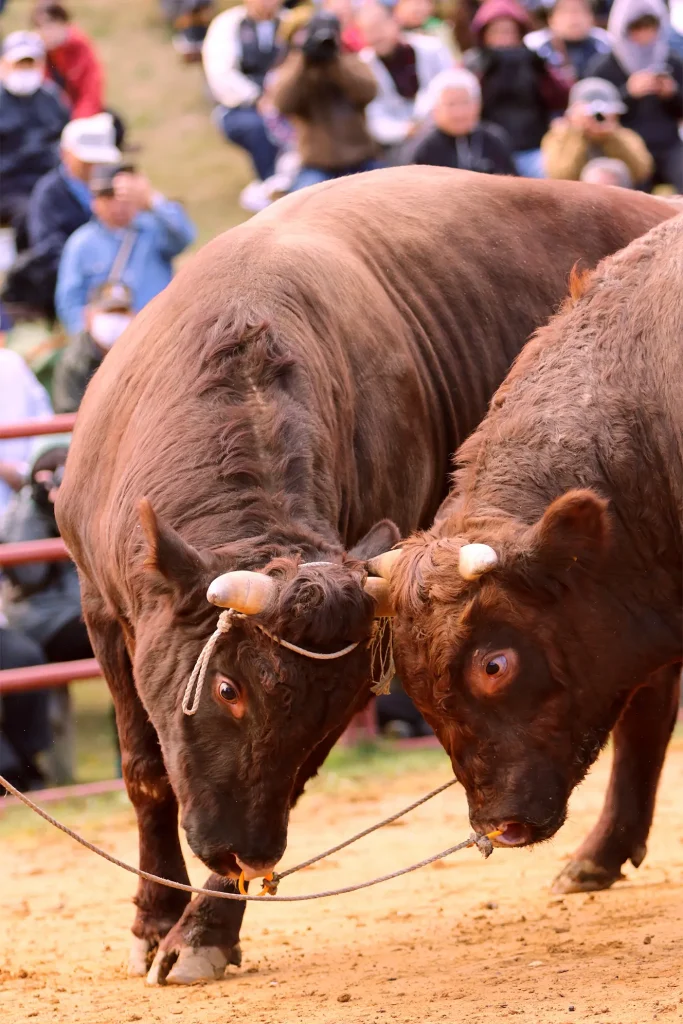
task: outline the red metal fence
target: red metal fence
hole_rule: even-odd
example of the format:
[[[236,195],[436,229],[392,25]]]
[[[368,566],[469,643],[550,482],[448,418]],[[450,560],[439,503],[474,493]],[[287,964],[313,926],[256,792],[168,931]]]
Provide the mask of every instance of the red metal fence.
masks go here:
[[[71,682],[101,676],[101,671],[98,663],[94,658],[76,661],[41,665],[18,669],[0,670],[0,694],[56,686]],[[61,538],[4,544],[0,544],[0,568],[36,562],[47,562],[69,560],[69,553]],[[69,432],[73,430],[77,414],[63,414],[47,419],[31,420],[10,424],[0,424],[0,439],[11,439]]]

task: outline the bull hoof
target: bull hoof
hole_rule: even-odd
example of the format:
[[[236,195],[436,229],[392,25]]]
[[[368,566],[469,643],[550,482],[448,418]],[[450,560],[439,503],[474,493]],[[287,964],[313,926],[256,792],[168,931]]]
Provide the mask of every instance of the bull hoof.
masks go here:
[[[157,943],[145,938],[140,938],[133,936],[131,942],[127,972],[129,977],[145,977],[150,969]]]
[[[554,894],[564,895],[597,891],[606,889],[625,877],[619,868],[615,870],[602,867],[589,860],[585,859],[570,862],[557,877],[553,883],[551,890]]]
[[[202,982],[219,980],[224,976],[225,968],[232,959],[232,954],[228,957],[220,947],[208,946],[195,948],[184,946],[177,951],[160,948],[157,953],[147,976],[147,984],[152,986],[169,984],[190,985]]]

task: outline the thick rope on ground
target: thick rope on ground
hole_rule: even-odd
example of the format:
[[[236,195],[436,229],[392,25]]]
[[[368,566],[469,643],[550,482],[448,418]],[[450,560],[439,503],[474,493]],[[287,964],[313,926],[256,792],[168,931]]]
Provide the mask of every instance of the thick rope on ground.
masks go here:
[[[96,846],[54,818],[0,775],[0,785],[49,823],[92,852],[118,867],[141,878],[171,888],[199,895],[222,899],[253,902],[300,902],[355,892],[403,876],[468,847],[476,846],[486,859],[492,852],[491,836],[501,833],[492,833],[488,836],[477,836],[473,834],[466,840],[419,862],[368,881],[337,889],[306,894],[286,896],[270,895],[251,896],[247,894],[219,892],[172,881],[135,867],[117,858]],[[451,780],[402,811],[367,829],[332,849],[280,874],[271,886],[272,892],[281,878],[325,857],[401,816],[455,783]]]

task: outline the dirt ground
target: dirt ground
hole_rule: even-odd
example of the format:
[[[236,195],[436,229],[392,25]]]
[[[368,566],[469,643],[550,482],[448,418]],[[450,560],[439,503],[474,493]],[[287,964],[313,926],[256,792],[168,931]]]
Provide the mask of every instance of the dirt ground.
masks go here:
[[[483,1024],[514,1019],[531,1024],[642,1024],[683,1020],[683,746],[679,741],[669,757],[647,859],[638,872],[629,867],[627,880],[608,892],[559,898],[551,896],[548,884],[599,813],[610,759],[601,762],[574,798],[570,820],[553,842],[533,851],[496,851],[486,863],[471,849],[404,879],[353,895],[310,903],[248,907],[243,934],[244,965],[221,982],[193,988],[153,988],[124,976],[134,879],[95,857],[55,831],[21,832],[2,839],[0,887],[0,1022],[14,1024],[32,1021],[89,1024],[183,1020],[189,1024],[293,1024],[423,1024]],[[325,889],[372,877],[447,847],[468,834],[463,794],[455,787],[391,827],[282,884],[286,893]],[[305,797],[294,815],[285,862],[291,864],[390,813],[447,777],[445,770],[385,780],[377,777],[332,794],[321,789]],[[89,836],[122,858],[135,862],[136,838],[129,814],[118,811],[111,821],[85,822]],[[190,871],[200,885],[204,872],[195,860]]]

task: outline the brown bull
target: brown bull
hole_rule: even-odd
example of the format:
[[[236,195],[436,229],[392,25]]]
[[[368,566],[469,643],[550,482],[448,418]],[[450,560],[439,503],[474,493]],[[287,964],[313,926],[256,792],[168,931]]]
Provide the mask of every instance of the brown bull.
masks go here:
[[[397,663],[414,699],[438,733],[467,792],[473,827],[504,830],[498,845],[528,845],[550,838],[565,820],[567,801],[613,730],[615,754],[607,802],[599,822],[555,884],[559,892],[610,886],[628,858],[637,867],[644,858],[661,766],[677,713],[683,641],[683,401],[683,217],[676,217],[602,263],[555,318],[530,341],[494,398],[486,420],[458,452],[454,487],[433,528],[377,562],[391,582],[397,612],[395,646]]]
[[[539,183],[412,167],[373,173],[297,194],[208,245],[142,313],[103,363],[81,408],[57,509],[60,526],[81,573],[84,612],[95,650],[114,696],[127,788],[139,818],[141,866],[180,881],[188,879],[177,832],[178,807],[191,849],[214,871],[209,886],[231,889],[240,864],[253,874],[277,862],[285,848],[289,809],[350,719],[370,696],[372,619],[381,608],[381,580],[368,582],[365,561],[432,517],[446,493],[450,454],[485,414],[486,405],[526,338],[560,303],[571,267],[579,258],[591,265],[674,212],[655,198],[567,183]],[[169,980],[220,975],[238,940],[244,905],[201,898],[189,905],[184,894],[141,882],[136,900],[134,972],[142,972],[146,954],[161,943],[151,978],[160,981],[180,954]],[[200,694],[184,694],[191,672],[218,619],[213,603],[243,612],[216,641]],[[341,657],[318,661],[281,645],[281,639],[312,653]]]

